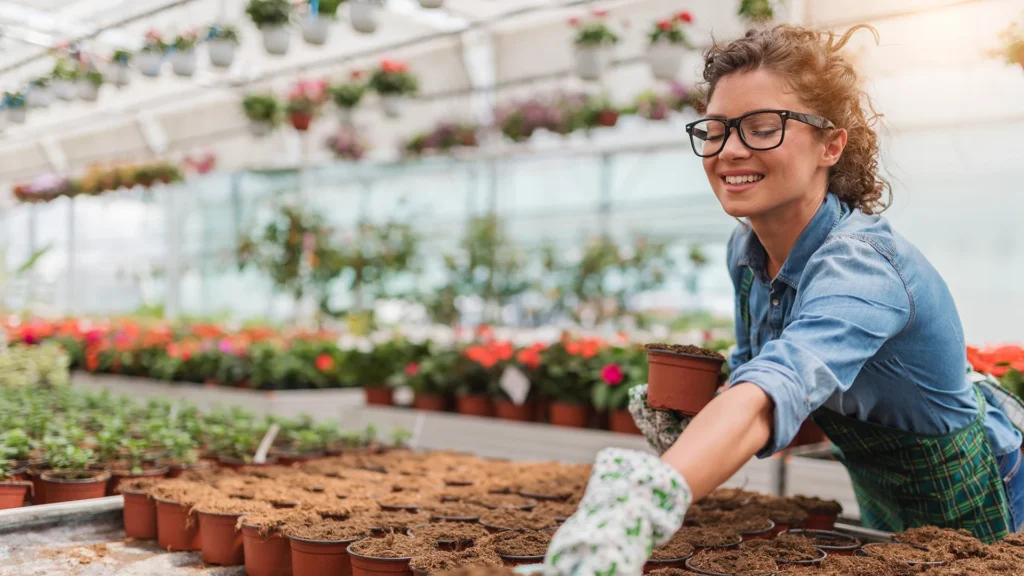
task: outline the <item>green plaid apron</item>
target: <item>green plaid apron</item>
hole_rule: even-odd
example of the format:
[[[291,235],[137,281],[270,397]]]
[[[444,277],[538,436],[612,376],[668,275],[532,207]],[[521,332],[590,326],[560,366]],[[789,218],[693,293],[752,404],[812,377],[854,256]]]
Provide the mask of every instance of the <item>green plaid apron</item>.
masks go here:
[[[1009,507],[996,460],[992,453],[984,425],[987,402],[979,381],[975,386],[980,415],[969,425],[958,431],[940,436],[923,435],[866,422],[823,408],[816,410],[811,416],[834,444],[834,452],[849,472],[861,511],[862,523],[873,529],[894,532],[925,525],[968,530],[981,540],[991,543],[1012,532]],[[749,296],[754,274],[748,267],[741,286],[739,303],[742,321],[750,331]],[[995,397],[996,403],[1006,411],[1001,398]]]

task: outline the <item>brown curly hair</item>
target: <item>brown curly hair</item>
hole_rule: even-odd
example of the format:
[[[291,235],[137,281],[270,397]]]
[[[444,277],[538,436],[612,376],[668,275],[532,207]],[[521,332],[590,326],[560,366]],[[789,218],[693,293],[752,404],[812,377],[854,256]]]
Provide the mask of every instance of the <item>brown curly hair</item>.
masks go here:
[[[858,76],[852,65],[839,53],[857,30],[866,29],[872,32],[877,44],[878,32],[868,25],[857,25],[841,35],[790,25],[780,25],[770,28],[749,30],[744,37],[724,44],[715,43],[704,52],[704,83],[698,88],[705,96],[698,103],[698,110],[703,114],[719,81],[730,74],[765,69],[781,75],[803,103],[816,113],[832,121],[836,126],[847,130],[848,142],[840,160],[829,171],[828,189],[852,207],[868,214],[881,212],[891,204],[891,185],[879,173],[879,138],[874,128],[880,116],[874,110],[869,97],[860,87]],[[821,131],[821,139],[829,134]]]

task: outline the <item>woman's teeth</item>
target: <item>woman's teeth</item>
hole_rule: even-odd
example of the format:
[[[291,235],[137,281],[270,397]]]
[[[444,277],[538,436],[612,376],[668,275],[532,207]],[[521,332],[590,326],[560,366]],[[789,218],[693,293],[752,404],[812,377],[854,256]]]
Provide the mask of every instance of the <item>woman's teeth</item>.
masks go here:
[[[725,179],[727,183],[736,185],[756,182],[762,180],[764,177],[764,175],[744,175],[742,176],[726,176]]]

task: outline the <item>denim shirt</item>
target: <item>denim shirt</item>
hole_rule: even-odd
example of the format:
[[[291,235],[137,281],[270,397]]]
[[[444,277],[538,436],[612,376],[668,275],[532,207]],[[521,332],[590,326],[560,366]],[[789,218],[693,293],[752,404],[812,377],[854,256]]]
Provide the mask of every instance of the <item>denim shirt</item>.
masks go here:
[[[773,438],[758,456],[767,458],[788,445],[811,412],[821,407],[873,423],[925,435],[947,434],[968,426],[979,414],[976,397],[967,375],[966,349],[961,322],[947,285],[925,257],[909,242],[894,232],[886,219],[851,209],[831,193],[801,234],[775,279],[766,277],[766,252],[751,228],[742,225],[733,233],[728,250],[729,269],[736,291],[736,348],[730,359],[731,383],[750,382],[762,388],[775,404]],[[998,408],[989,405],[986,414],[986,429],[996,457],[1020,448],[1021,435]],[[755,273],[749,297],[750,328],[746,331],[740,310],[740,289],[746,267]]]

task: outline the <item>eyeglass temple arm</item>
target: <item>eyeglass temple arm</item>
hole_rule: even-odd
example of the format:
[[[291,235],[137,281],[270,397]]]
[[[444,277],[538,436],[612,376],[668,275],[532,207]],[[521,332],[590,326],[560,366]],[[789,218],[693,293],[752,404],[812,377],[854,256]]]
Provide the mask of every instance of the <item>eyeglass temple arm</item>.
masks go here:
[[[834,129],[835,127],[832,122],[822,117],[796,112],[788,112],[789,116],[794,119],[822,129]]]

